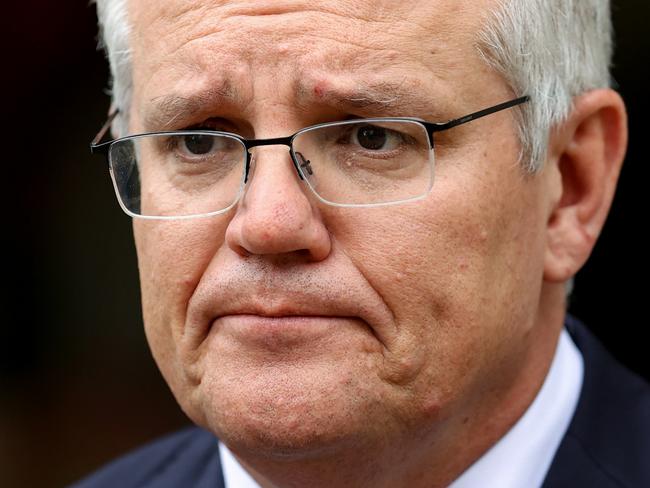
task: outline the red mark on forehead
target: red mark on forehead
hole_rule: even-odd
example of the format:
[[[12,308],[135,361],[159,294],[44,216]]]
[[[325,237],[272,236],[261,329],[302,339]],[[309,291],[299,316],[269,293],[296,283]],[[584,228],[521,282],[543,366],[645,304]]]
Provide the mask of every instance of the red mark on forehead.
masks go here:
[[[318,82],[314,85],[313,92],[316,98],[322,98],[325,94],[327,90],[327,86],[326,82],[322,81],[321,81],[319,82]]]

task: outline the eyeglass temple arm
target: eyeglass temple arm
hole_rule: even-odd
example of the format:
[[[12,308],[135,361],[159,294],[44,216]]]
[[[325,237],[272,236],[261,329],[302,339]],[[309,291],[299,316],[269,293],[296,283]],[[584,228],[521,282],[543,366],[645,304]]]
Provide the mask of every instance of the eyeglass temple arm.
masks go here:
[[[114,120],[119,113],[119,109],[117,109],[111,113],[106,121],[90,144],[90,149],[92,154],[101,153],[105,153],[108,147],[107,143],[100,144],[100,142],[104,137],[109,130]]]
[[[486,116],[530,101],[530,96],[525,96],[485,109],[479,111],[447,122],[430,124],[427,128],[432,132],[437,132],[447,130]]]

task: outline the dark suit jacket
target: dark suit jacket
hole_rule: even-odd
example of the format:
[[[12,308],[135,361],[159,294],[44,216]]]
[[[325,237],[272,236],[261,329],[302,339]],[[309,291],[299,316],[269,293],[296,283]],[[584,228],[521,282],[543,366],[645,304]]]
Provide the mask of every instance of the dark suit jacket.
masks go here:
[[[611,487],[650,488],[650,387],[646,382],[617,363],[582,323],[569,316],[566,321],[566,327],[583,355],[585,366],[585,377],[578,405],[574,417],[549,470],[543,488],[576,487],[602,488]],[[189,428],[152,443],[110,464],[89,478],[75,485],[74,488],[224,488],[217,439],[211,434],[198,428]],[[493,480],[485,486],[498,486],[498,480]]]

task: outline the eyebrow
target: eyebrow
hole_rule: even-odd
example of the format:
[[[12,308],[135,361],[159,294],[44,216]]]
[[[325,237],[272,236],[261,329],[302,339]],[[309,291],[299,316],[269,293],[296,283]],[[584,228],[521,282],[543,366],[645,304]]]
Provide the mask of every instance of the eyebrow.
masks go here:
[[[150,130],[165,130],[171,128],[178,122],[184,123],[193,114],[204,112],[212,107],[226,103],[236,103],[239,99],[239,95],[229,82],[223,82],[220,86],[212,87],[189,95],[177,94],[162,95],[150,99],[144,111],[143,120],[145,127]]]
[[[408,86],[406,82],[379,81],[370,83],[358,82],[350,89],[324,89],[320,94],[315,87],[299,84],[296,91],[298,104],[304,106],[316,100],[331,106],[360,110],[381,114],[394,114],[409,115],[431,110],[431,101],[422,97],[422,90]]]
[[[324,92],[320,98],[329,104],[346,107],[360,109],[366,109],[382,111],[389,111],[400,110],[407,106],[411,106],[424,105],[424,101],[416,93],[413,89],[408,89],[402,84],[386,82],[378,82],[380,83],[368,84],[360,83],[350,90],[342,91],[333,90]]]

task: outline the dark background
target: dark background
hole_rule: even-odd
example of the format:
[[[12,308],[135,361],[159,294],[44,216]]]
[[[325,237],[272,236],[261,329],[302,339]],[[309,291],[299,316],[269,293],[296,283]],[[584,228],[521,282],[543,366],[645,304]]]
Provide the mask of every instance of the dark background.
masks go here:
[[[0,23],[3,51],[0,159],[3,206],[4,319],[0,331],[0,487],[32,487],[63,486],[140,443],[188,423],[155,368],[145,342],[140,315],[137,267],[129,220],[117,206],[105,164],[91,157],[87,145],[103,122],[109,102],[104,90],[108,74],[102,54],[96,51],[95,10],[82,2],[33,2],[7,3]],[[646,28],[650,15],[650,4],[643,0],[621,0],[614,12],[618,44],[614,74],[630,110],[631,144],[612,212],[590,262],[578,276],[570,311],[586,321],[620,360],[649,379],[650,367],[646,352],[647,238],[647,136],[649,43]]]

